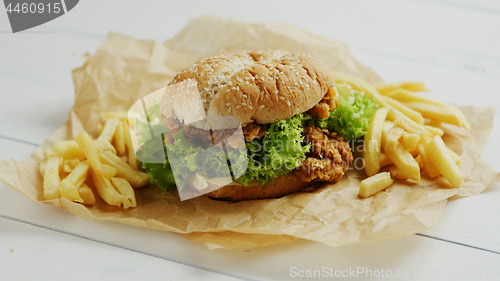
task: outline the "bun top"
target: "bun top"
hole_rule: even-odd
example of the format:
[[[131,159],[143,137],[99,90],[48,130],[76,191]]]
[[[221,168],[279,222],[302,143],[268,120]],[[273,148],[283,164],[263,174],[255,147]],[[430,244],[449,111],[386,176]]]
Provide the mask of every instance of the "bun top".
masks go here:
[[[307,111],[317,104],[327,92],[329,87],[334,85],[334,78],[331,71],[325,63],[307,54],[293,53],[276,50],[268,50],[264,51],[249,51],[233,53],[223,51],[217,55],[206,58],[185,69],[175,76],[169,85],[181,82],[188,79],[193,79],[197,81],[203,107],[208,116],[232,116],[236,118],[244,125],[251,122],[262,124],[273,123]],[[185,122],[191,119],[186,116],[171,116],[164,112],[166,118],[175,118]]]

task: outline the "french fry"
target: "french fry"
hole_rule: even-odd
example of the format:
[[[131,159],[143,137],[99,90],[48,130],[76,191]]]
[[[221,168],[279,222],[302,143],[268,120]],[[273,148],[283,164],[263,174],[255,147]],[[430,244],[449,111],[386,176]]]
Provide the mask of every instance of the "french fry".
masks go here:
[[[461,120],[457,113],[448,106],[443,106],[432,104],[425,103],[421,102],[410,102],[404,104],[421,113],[424,117],[443,122],[453,124],[458,126],[462,126]]]
[[[99,159],[99,155],[95,147],[93,146],[89,136],[86,132],[81,132],[75,139],[84,155],[88,159],[89,163],[93,170],[100,174],[100,175],[104,175],[102,165]]]
[[[89,186],[85,183],[83,183],[78,189],[78,193],[80,197],[83,201],[82,203],[85,205],[94,205],[95,203],[95,197],[92,191]]]
[[[395,123],[391,121],[386,120],[384,123],[382,131],[381,146],[382,149],[383,147],[384,149],[385,145],[386,138],[389,132],[395,125]]]
[[[425,124],[424,123],[424,119],[422,115],[422,114],[417,111],[412,109],[405,105],[389,97],[387,97],[383,96],[382,98],[389,104],[408,117],[412,120],[421,125]]]
[[[52,156],[47,159],[44,170],[43,179],[43,191],[44,199],[47,200],[55,199],[60,197],[59,186],[61,180],[59,174],[59,170],[61,159],[59,156]]]
[[[436,161],[437,167],[440,172],[448,181],[452,186],[456,187],[460,187],[463,183],[465,179],[463,174],[458,166],[455,162],[448,149],[441,138],[438,136],[434,136],[428,145],[427,150],[429,152],[428,156],[433,160],[431,161]]]
[[[402,89],[412,91],[420,91],[425,92],[430,91],[424,86],[426,85],[422,82],[401,82],[397,83],[388,83],[378,84],[374,85],[375,89],[377,89],[378,92],[383,95],[394,90],[398,89]]]
[[[397,126],[393,127],[393,129],[392,127],[386,137],[384,149],[385,152],[390,151],[394,152],[398,146],[399,144],[399,140],[402,136],[405,130]]]
[[[84,153],[80,148],[78,144],[75,140],[65,140],[61,141],[57,141],[52,151],[57,155],[64,157],[66,159],[74,158],[79,159],[84,159],[85,157]],[[115,148],[109,142],[102,140],[91,140],[92,145],[95,147],[98,152],[103,151],[109,150],[116,154]]]
[[[428,96],[421,95],[405,89],[396,89],[387,93],[386,97],[387,96],[404,103],[413,102],[420,102],[437,105],[444,106],[450,106],[446,104],[437,100],[427,97]]]
[[[100,114],[106,119],[108,119],[115,118],[120,119],[120,121],[124,120],[128,121],[128,112],[126,111],[110,111],[106,112]]]
[[[78,191],[79,187],[83,184],[87,176],[88,170],[90,166],[87,161],[83,161],[78,164],[65,179],[62,180],[59,189],[61,196],[71,201],[82,203],[83,199],[80,196]]]
[[[431,139],[432,138],[426,137],[422,137],[419,142],[417,146],[419,151],[419,154],[422,158],[424,162],[425,170],[425,171],[429,177],[433,179],[437,177],[441,174],[438,169],[436,164],[431,158],[428,154],[427,147]]]
[[[418,164],[410,153],[411,152],[406,151],[400,143],[394,151],[385,151],[386,154],[406,178],[416,181],[420,181],[420,169]]]
[[[71,172],[80,162],[80,160],[78,159],[64,159],[62,162],[63,171],[66,173],[71,173]]]
[[[99,140],[103,140],[107,141],[111,143],[112,140],[119,123],[119,119],[117,118],[110,118],[105,121],[104,127],[100,135],[97,139]]]
[[[116,175],[117,171],[117,169],[109,165],[105,164],[102,165],[104,174],[103,177],[109,180],[110,180]]]
[[[439,101],[425,96],[420,95],[404,89],[397,89],[387,93],[387,97],[388,96],[401,102],[421,102],[449,108],[452,111],[459,117],[461,126],[469,130],[471,129],[470,125],[466,118],[461,111],[457,108],[448,104]]]
[[[441,129],[433,126],[425,125],[424,124],[424,128],[428,131],[434,136],[442,136],[444,135],[444,131]]]
[[[405,180],[407,179],[406,175],[397,167],[395,165],[391,165],[389,168],[389,171],[391,175],[391,177],[398,179]]]
[[[363,158],[365,162],[365,171],[368,176],[372,176],[378,172],[380,168],[380,160],[381,142],[382,132],[384,121],[389,111],[388,109],[384,108],[379,108],[371,118],[369,122],[368,128],[365,137],[365,141],[364,145]]]
[[[120,156],[124,155],[125,153],[125,144],[124,133],[123,129],[122,122],[120,122],[117,127],[115,132],[114,139],[117,153],[116,154]]]
[[[125,140],[126,147],[128,150],[128,163],[134,170],[138,170],[138,166],[137,161],[134,150],[131,137],[129,128],[126,122],[122,122],[123,129]]]
[[[42,176],[44,176],[45,172],[46,165],[47,161],[45,160],[46,161],[42,161],[39,165],[39,171]]]
[[[425,166],[425,163],[421,155],[417,155],[415,158],[415,160],[418,164],[421,171]]]
[[[48,160],[48,158],[53,156],[57,156],[57,154],[54,147],[52,147],[48,149],[45,152],[45,156]]]
[[[103,125],[99,123],[98,125],[97,123],[97,130],[99,134],[101,134],[103,130],[104,126]]]
[[[389,157],[385,154],[386,153],[381,152],[380,157],[380,167],[383,167],[388,166],[392,164],[393,164]]]
[[[420,135],[416,134],[406,133],[406,132],[402,134],[401,141],[403,145],[406,149],[410,151],[416,147],[420,139]]]
[[[121,207],[123,200],[126,198],[118,192],[113,186],[110,181],[106,179],[100,174],[92,169],[90,171],[94,184],[95,188],[102,199],[108,204],[114,206]]]
[[[111,181],[112,185],[118,190],[120,194],[124,196],[124,200],[122,201],[124,209],[125,208],[126,209],[130,207],[136,207],[137,205],[136,199],[135,197],[135,193],[132,187],[129,182],[125,179],[121,178],[112,178]]]
[[[360,182],[360,189],[358,194],[360,197],[367,198],[389,187],[393,182],[388,172],[382,172],[365,179]]]
[[[137,170],[132,169],[128,164],[112,153],[108,151],[106,151],[99,154],[101,162],[108,165],[113,167],[117,170],[116,177],[124,178],[129,181],[131,185],[135,188],[143,187],[149,183],[149,178],[148,174]]]

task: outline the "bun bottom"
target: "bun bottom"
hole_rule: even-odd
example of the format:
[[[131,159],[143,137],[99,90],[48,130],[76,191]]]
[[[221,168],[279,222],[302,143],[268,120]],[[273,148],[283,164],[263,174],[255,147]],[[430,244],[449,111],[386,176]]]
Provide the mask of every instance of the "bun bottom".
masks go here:
[[[205,195],[213,199],[236,201],[259,199],[274,198],[281,197],[285,195],[297,192],[314,185],[314,182],[304,182],[291,173],[290,173],[279,177],[274,182],[261,186],[250,186],[228,185],[206,194]]]

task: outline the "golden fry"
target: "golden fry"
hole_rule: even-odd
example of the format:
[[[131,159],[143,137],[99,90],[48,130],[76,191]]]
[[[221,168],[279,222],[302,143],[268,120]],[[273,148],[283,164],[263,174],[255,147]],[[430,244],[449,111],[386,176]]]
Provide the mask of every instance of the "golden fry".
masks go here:
[[[398,168],[394,165],[392,165],[389,167],[389,171],[391,175],[391,177],[398,179],[405,180],[407,179],[407,176]]]
[[[389,187],[393,182],[388,172],[382,172],[367,178],[361,181],[360,185],[360,189],[358,195],[361,197],[366,198],[371,196],[378,192],[383,190]]]
[[[420,135],[416,134],[407,133],[403,133],[401,140],[405,148],[410,151],[416,147],[420,139]]]
[[[390,151],[394,152],[399,144],[399,140],[402,136],[405,130],[397,126],[396,126],[392,128],[391,128],[386,137],[384,149],[385,152]]]
[[[79,187],[83,184],[87,176],[88,170],[90,166],[87,161],[83,161],[78,164],[65,179],[62,180],[59,189],[61,196],[71,201],[83,203],[83,200],[80,196],[78,191]]]
[[[382,152],[380,155],[380,167],[383,167],[393,164],[389,157],[384,153]]]
[[[124,200],[122,201],[124,209],[125,208],[126,209],[130,207],[136,207],[137,205],[136,199],[135,197],[135,193],[132,187],[129,182],[125,179],[121,178],[112,178],[111,181],[112,185],[118,190],[120,194],[124,196]]]
[[[90,173],[91,173],[95,188],[102,199],[108,204],[114,206],[121,207],[123,201],[125,197],[118,192],[113,186],[110,181],[106,179],[100,174],[92,169],[90,169]]]
[[[384,149],[385,145],[386,138],[389,132],[395,125],[395,123],[391,121],[386,120],[384,123],[382,131],[381,146],[382,149],[383,147]]]
[[[425,169],[425,171],[429,177],[433,179],[437,177],[441,174],[438,169],[436,164],[428,154],[427,147],[431,139],[430,137],[421,137],[421,138],[418,145],[417,146],[419,151],[419,155],[421,156],[424,163]]]
[[[117,169],[109,165],[105,164],[101,165],[103,166],[104,177],[109,180],[111,180],[117,173]]]
[[[429,118],[433,120],[437,120],[446,123],[455,124],[453,125],[462,126],[461,120],[457,113],[449,107],[419,102],[410,102],[404,104],[421,113],[423,117]]]
[[[104,175],[102,165],[99,159],[99,156],[97,151],[95,147],[93,146],[89,136],[86,132],[81,132],[75,139],[84,155],[88,159],[89,163],[93,170],[97,172],[101,175]]]
[[[131,167],[135,170],[138,170],[138,165],[134,150],[130,133],[129,127],[126,122],[122,122],[122,124],[125,140],[126,147],[128,150],[128,162]]]
[[[434,136],[442,136],[444,135],[444,131],[442,129],[435,127],[427,125],[424,125],[424,128]]]
[[[397,89],[402,89],[412,91],[420,91],[425,92],[430,91],[424,86],[426,85],[422,82],[401,82],[397,83],[388,83],[378,84],[374,85],[375,89],[381,94],[386,94]]]
[[[92,191],[88,185],[84,183],[78,188],[78,193],[80,197],[83,201],[82,203],[85,205],[94,205],[95,203],[95,197]]]
[[[99,140],[103,140],[107,141],[111,143],[112,140],[119,123],[119,119],[117,118],[110,118],[105,121],[104,127],[100,135],[97,139]]]
[[[148,174],[137,170],[132,169],[129,165],[117,156],[112,153],[108,151],[99,153],[100,158],[103,163],[114,167],[117,171],[116,176],[118,177],[127,179],[134,188],[143,187],[149,183],[149,178]]]
[[[44,199],[47,200],[55,199],[60,197],[59,186],[61,180],[59,176],[59,170],[61,159],[59,156],[52,156],[47,159],[44,170],[43,179],[43,191]]]
[[[389,97],[384,96],[383,99],[389,104],[408,117],[412,120],[419,124],[423,125],[424,123],[424,119],[422,115],[422,114],[417,111],[412,109],[405,105]]]
[[[80,162],[80,160],[78,159],[64,159],[62,162],[63,171],[66,173],[71,173],[71,172]]]
[[[365,171],[368,176],[372,176],[378,172],[380,168],[380,163],[381,142],[382,132],[384,121],[388,113],[388,109],[384,108],[379,108],[375,113],[370,119],[365,139],[364,145],[363,158],[365,162]]]
[[[117,154],[117,155],[121,156],[125,154],[125,144],[124,133],[123,129],[122,122],[120,122],[117,127],[115,133],[114,137]]]
[[[400,143],[394,151],[385,151],[386,154],[406,178],[416,181],[420,181],[420,169],[418,164],[410,153],[411,152],[406,151]]]
[[[455,187],[460,187],[463,183],[465,179],[463,174],[458,166],[455,162],[448,149],[441,138],[438,136],[434,136],[428,145],[427,150],[429,152],[428,155],[432,160],[430,161],[435,161],[438,169],[442,175],[446,178],[451,185]]]
[[[62,141],[58,141],[53,148],[53,152],[57,155],[64,157],[66,159],[73,158],[80,159],[84,159],[85,157],[84,153],[80,148],[78,144],[75,140],[64,140]],[[97,151],[104,151],[109,150],[116,154],[115,148],[108,142],[101,140],[91,140],[92,145],[96,148]]]
[[[105,119],[109,119],[114,118],[120,119],[121,122],[123,120],[128,121],[128,112],[126,111],[109,111],[101,114]]]

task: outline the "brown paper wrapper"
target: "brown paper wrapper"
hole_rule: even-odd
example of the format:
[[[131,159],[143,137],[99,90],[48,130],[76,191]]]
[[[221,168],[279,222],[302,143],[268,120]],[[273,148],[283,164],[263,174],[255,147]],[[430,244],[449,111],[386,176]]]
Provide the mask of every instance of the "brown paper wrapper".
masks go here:
[[[467,179],[461,188],[450,188],[442,177],[432,181],[424,177],[419,183],[399,181],[385,191],[367,199],[358,199],[359,181],[365,176],[362,172],[352,170],[338,183],[324,186],[309,193],[298,193],[275,199],[234,202],[215,201],[203,196],[181,202],[175,192],[164,192],[153,185],[136,190],[138,208],[124,210],[107,205],[100,199],[95,206],[86,206],[63,199],[49,200],[44,203],[58,206],[72,213],[89,219],[122,223],[145,228],[181,233],[186,239],[204,244],[210,248],[251,248],[303,239],[316,241],[332,246],[380,241],[409,235],[429,229],[438,223],[448,198],[456,198],[478,194],[500,179],[499,174],[481,158],[480,154],[493,126],[494,108],[461,107],[473,127],[472,132],[452,126],[445,126],[447,144],[462,157],[462,169]],[[282,23],[265,23],[251,24],[203,16],[192,21],[174,38],[162,44],[150,41],[140,40],[117,34],[110,34],[94,55],[86,55],[84,65],[73,71],[76,98],[67,123],[55,132],[25,161],[7,160],[0,162],[0,180],[17,192],[35,201],[42,201],[42,179],[37,166],[43,159],[43,152],[59,140],[72,138],[84,129],[95,137],[98,123],[102,121],[101,112],[113,110],[126,110],[143,96],[165,86],[177,72],[201,58],[218,53],[223,49],[230,51],[268,49],[279,49],[296,52],[306,52],[324,60],[332,69],[352,74],[373,83],[382,81],[374,72],[360,64],[349,52],[344,43],[321,37],[291,25]]]

